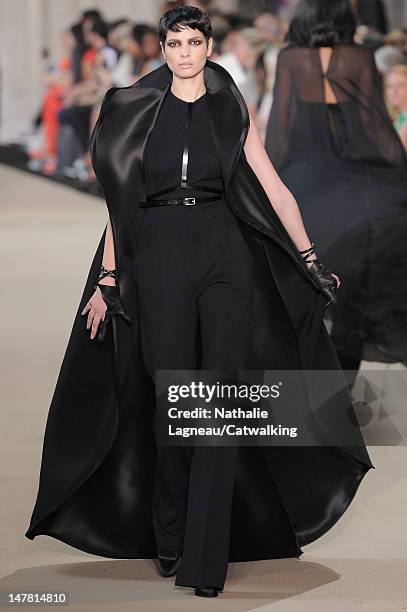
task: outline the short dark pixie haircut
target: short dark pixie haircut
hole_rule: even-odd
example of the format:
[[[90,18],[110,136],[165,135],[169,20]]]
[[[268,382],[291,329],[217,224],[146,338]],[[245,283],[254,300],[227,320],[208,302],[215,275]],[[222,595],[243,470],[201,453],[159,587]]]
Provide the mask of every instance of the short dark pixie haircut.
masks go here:
[[[352,8],[350,0],[301,0],[292,19],[286,37],[286,41],[295,46],[317,47],[326,46],[331,47],[338,44],[352,44],[357,24],[356,17]]]
[[[162,15],[159,22],[159,39],[164,47],[168,31],[179,32],[182,28],[179,26],[186,26],[192,29],[196,29],[203,33],[207,44],[208,45],[209,38],[212,37],[212,26],[208,14],[204,11],[196,7],[190,6],[177,6]]]

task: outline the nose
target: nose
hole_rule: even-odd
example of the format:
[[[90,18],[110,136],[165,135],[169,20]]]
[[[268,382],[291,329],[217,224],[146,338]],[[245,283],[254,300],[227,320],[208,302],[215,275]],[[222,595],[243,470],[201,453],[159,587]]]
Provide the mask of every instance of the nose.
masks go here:
[[[189,51],[188,47],[186,48],[182,48],[181,51],[181,57],[189,57],[190,52]]]

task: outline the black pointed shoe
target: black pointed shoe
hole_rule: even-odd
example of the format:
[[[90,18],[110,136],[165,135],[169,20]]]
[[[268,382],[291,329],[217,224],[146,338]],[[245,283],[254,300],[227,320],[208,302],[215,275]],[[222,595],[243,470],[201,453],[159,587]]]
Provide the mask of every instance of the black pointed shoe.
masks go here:
[[[171,557],[163,555],[159,555],[157,559],[154,559],[156,566],[158,572],[160,576],[165,577],[169,577],[175,575],[180,565],[181,561],[181,554],[176,555]]]
[[[222,588],[206,586],[200,586],[195,588],[195,594],[196,596],[205,597],[217,597],[219,592],[223,592],[223,586]]]

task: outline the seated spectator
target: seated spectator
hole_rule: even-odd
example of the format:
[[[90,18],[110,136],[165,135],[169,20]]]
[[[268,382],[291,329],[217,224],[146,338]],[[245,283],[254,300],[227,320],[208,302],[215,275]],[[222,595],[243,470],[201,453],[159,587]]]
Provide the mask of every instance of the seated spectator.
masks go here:
[[[63,54],[57,65],[47,65],[43,79],[46,89],[43,99],[40,113],[43,132],[43,145],[41,149],[29,152],[30,157],[35,160],[35,164],[29,164],[32,169],[39,170],[47,174],[54,174],[56,169],[57,144],[59,129],[58,114],[62,108],[64,95],[74,84],[76,76],[74,72],[75,51],[79,48],[83,48],[82,30],[77,24],[68,28],[61,33],[61,39],[63,50]]]
[[[250,112],[255,116],[260,97],[260,88],[257,79],[255,70],[257,61],[260,55],[267,46],[263,39],[255,28],[242,28],[237,31],[233,45],[228,53],[223,54],[217,58],[217,62],[230,72],[241,92],[249,108]]]
[[[376,65],[381,75],[386,75],[391,71],[394,66],[406,63],[406,56],[401,49],[390,45],[384,45],[375,50],[375,57]]]
[[[118,56],[117,51],[110,46],[107,41],[109,29],[107,24],[103,20],[98,20],[93,23],[90,28],[87,35],[87,42],[96,50],[95,61],[102,65],[104,65],[107,70],[112,70],[116,64]]]
[[[149,25],[140,23],[142,24],[136,24],[133,29],[133,38],[139,45],[141,49],[142,59],[142,65],[137,75],[138,79],[146,74],[157,68],[164,63],[164,59],[161,53],[158,34],[157,30],[153,27]]]
[[[394,123],[395,127],[398,132],[404,147],[407,151],[407,65],[395,65],[385,77],[385,88],[386,98],[390,112],[394,119]]]
[[[263,40],[270,43],[282,43],[287,32],[288,26],[286,22],[278,15],[264,12],[256,16],[253,22],[254,26]]]
[[[97,51],[88,41],[88,34],[94,22],[97,21],[104,20],[99,10],[91,10],[83,11],[80,23],[82,28],[83,36],[86,46],[85,52],[83,53],[81,63],[81,71],[83,80],[90,78],[94,60]]]

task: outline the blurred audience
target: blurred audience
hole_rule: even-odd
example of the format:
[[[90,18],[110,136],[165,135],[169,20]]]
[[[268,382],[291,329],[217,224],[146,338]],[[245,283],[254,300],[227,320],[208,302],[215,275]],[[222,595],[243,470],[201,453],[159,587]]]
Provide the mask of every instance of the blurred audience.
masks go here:
[[[375,59],[377,67],[381,75],[386,75],[394,66],[406,63],[406,54],[402,50],[397,47],[390,45],[384,45],[375,50]]]
[[[257,62],[260,55],[265,49],[267,44],[262,38],[256,28],[250,28],[246,27],[234,30],[231,40],[228,36],[225,44],[229,50],[223,53],[217,58],[217,62],[225,68],[232,76],[243,95],[250,110],[255,115],[260,99],[260,90],[255,71]]]
[[[43,81],[44,91],[40,113],[34,124],[36,129],[26,147],[30,158],[29,167],[44,173],[70,177],[91,183],[96,181],[89,157],[89,140],[105,92],[111,87],[127,87],[163,63],[156,25],[132,20],[128,15],[109,23],[100,10],[92,9],[83,12],[76,23],[67,27],[61,34],[61,54],[54,66],[46,56]],[[280,50],[285,44],[290,8],[295,8],[296,0],[278,0],[273,4],[274,12],[259,11],[250,19],[239,14],[212,8],[209,0],[194,1],[188,0],[184,3],[193,4],[209,12],[212,21],[214,42],[211,60],[217,62],[229,71],[242,93],[263,139],[273,100],[273,91],[277,58]],[[354,43],[373,47],[378,68],[385,80],[386,97],[401,139],[406,147],[407,75],[404,66],[407,62],[407,30],[399,29],[388,33],[387,17],[382,0],[352,0],[359,24]],[[162,12],[185,2],[176,0],[160,3]]]
[[[351,0],[356,14],[358,23],[366,26],[370,26],[382,33],[386,33],[388,30],[388,24],[385,6],[383,0]]]
[[[395,65],[387,74],[385,78],[385,88],[386,98],[390,112],[394,120],[395,127],[399,134],[405,149],[407,150],[407,65]]]

